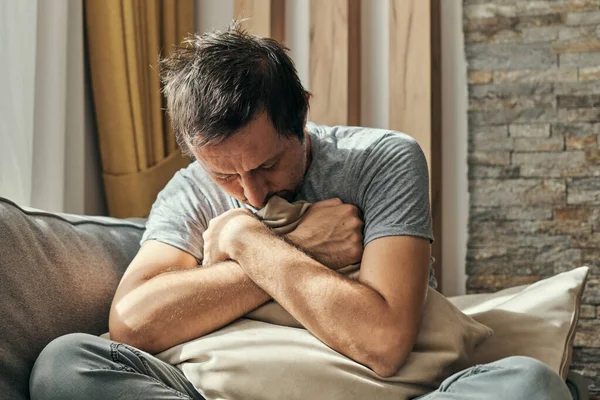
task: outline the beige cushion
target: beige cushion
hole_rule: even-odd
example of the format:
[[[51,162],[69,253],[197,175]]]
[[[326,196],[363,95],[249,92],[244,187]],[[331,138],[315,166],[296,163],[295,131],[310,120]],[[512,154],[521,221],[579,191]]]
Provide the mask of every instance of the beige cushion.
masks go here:
[[[494,330],[494,336],[476,350],[473,360],[477,363],[488,363],[508,356],[521,355],[532,357],[546,364],[566,379],[571,359],[573,341],[579,316],[581,299],[588,271],[588,267],[581,267],[571,271],[565,272],[529,285],[516,287],[489,294],[468,295],[450,298],[451,302],[465,313]]]
[[[417,342],[405,365],[392,377],[382,378],[366,367],[329,348],[305,329],[278,325],[242,318],[219,330],[198,339],[176,346],[156,355],[160,359],[177,366],[207,399],[281,400],[308,399],[314,400],[359,399],[399,400],[412,398],[436,389],[447,376],[472,365],[469,359],[475,348],[493,333],[490,329],[460,312],[446,299],[433,289],[429,289],[422,325]]]
[[[329,348],[305,329],[284,309],[273,300],[237,321],[209,335],[174,347],[156,356],[180,368],[186,376],[207,399],[279,399],[296,399],[329,400],[353,398],[401,400],[419,396],[435,389],[448,376],[471,365],[469,358],[476,346],[492,335],[492,331],[459,311],[435,290],[429,288],[421,329],[415,346],[407,362],[392,378],[382,378],[366,367]],[[276,232],[283,235],[293,230],[309,207],[309,203],[301,202],[291,204],[277,197],[272,197],[265,208],[258,213],[259,218]],[[355,279],[358,277],[359,263],[337,271]]]

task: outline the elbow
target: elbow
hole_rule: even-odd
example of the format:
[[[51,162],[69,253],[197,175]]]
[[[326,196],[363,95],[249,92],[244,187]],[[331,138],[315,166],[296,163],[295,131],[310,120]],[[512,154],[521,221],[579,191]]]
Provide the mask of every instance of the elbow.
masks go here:
[[[387,340],[381,343],[377,346],[373,346],[369,354],[369,361],[366,365],[378,375],[385,378],[395,375],[406,362],[411,352],[414,345],[414,340],[407,337],[409,335],[393,335],[397,337],[391,338],[388,335]]]
[[[110,340],[134,346],[133,345],[130,339],[133,335],[131,333],[123,323],[123,321],[115,322],[111,319],[109,323],[109,330]]]
[[[399,356],[393,353],[398,351],[394,351],[394,349],[390,349],[390,352],[387,354],[379,354],[375,356],[373,361],[370,363],[369,367],[378,375],[385,378],[390,377],[396,374],[400,368],[404,365],[408,357],[409,356]]]
[[[116,313],[114,309],[110,312],[109,323],[109,329],[110,339],[114,341],[130,345],[136,347],[139,345],[136,339],[139,335],[137,333],[138,330],[134,328],[125,316],[121,314]]]
[[[393,359],[385,360],[381,359],[377,363],[373,363],[370,367],[375,373],[381,377],[386,378],[394,376],[402,366],[406,360]]]
[[[136,322],[136,318],[130,318],[125,314],[117,312],[116,307],[111,310],[109,318],[109,329],[110,339],[114,341],[129,345],[138,349],[152,354],[157,350],[154,342],[151,338],[150,332],[138,323]]]

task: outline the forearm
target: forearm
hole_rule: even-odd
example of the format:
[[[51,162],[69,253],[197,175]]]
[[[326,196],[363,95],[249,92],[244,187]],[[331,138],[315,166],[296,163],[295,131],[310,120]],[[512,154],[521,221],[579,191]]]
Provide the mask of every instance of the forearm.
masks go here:
[[[228,261],[204,267],[162,273],[141,283],[136,287],[129,290],[112,307],[109,326],[112,339],[124,342],[151,353],[156,353],[178,344],[207,334],[244,315],[269,300],[269,296],[247,276],[237,263]]]
[[[235,257],[251,279],[287,310],[312,333],[327,345],[360,363],[366,365],[381,375],[390,375],[394,373],[396,365],[392,366],[387,360],[386,354],[391,346],[398,348],[407,356],[412,346],[411,338],[403,338],[403,331],[398,318],[384,298],[376,291],[365,284],[351,280],[331,270],[289,245],[273,234],[247,235],[247,240],[238,250]],[[254,267],[260,261],[261,268]],[[403,342],[409,345],[403,346]]]

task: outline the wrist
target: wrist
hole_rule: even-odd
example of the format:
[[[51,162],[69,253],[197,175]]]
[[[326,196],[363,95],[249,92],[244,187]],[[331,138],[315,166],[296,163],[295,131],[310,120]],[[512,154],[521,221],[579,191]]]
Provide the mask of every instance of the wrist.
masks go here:
[[[229,253],[232,259],[236,261],[241,265],[245,257],[248,253],[248,249],[255,249],[262,244],[267,236],[272,234],[272,232],[258,220],[254,218],[250,218],[241,225],[240,225],[229,241]]]

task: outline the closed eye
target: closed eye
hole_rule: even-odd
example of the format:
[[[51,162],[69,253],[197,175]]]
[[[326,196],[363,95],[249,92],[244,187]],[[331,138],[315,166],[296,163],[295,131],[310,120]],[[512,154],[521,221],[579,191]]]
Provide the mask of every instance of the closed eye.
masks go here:
[[[278,164],[278,160],[277,162],[275,162],[270,165],[261,167],[261,169],[265,170],[266,171],[271,171],[275,169]]]
[[[262,170],[267,172],[272,171],[278,166],[279,160],[278,160],[270,164],[261,166],[253,171]],[[220,175],[216,176],[216,179],[223,182],[229,182],[235,179],[239,175],[235,174],[231,174],[233,175]]]
[[[226,176],[218,176],[216,177],[219,181],[228,182],[232,181],[237,175],[228,175]]]

